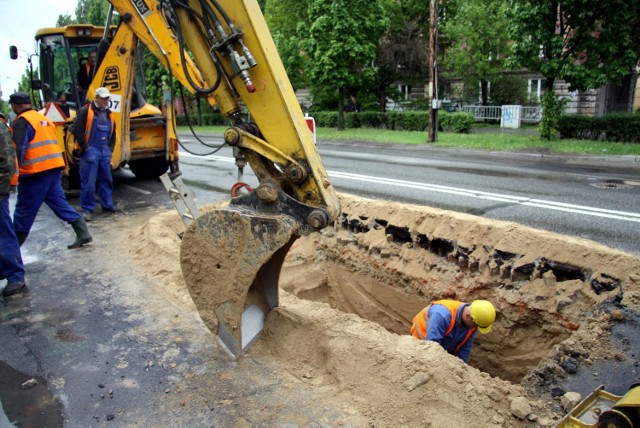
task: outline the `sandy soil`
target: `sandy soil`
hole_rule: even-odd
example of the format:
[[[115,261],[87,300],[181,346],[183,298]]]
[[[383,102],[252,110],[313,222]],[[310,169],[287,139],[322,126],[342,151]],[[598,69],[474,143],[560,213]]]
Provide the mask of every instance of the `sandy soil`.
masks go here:
[[[342,216],[333,228],[297,240],[286,257],[281,277],[280,306],[269,314],[263,334],[250,351],[253,358],[262,358],[294,382],[312,385],[325,394],[337,397],[351,414],[379,426],[553,426],[562,414],[558,401],[546,394],[553,380],[566,375],[564,361],[570,358],[583,364],[615,358],[620,352],[607,340],[612,324],[624,321],[627,311],[640,311],[640,259],[590,241],[553,234],[510,223],[422,207],[374,201],[341,194]],[[477,337],[470,366],[444,352],[437,344],[418,341],[409,335],[410,320],[423,306],[438,298],[453,298],[465,301],[481,298],[492,300],[499,312],[492,334]],[[165,293],[188,310],[196,310],[180,270],[180,235],[186,230],[177,213],[170,212],[150,218],[144,226],[131,232],[130,249],[135,260],[154,280],[158,292]],[[189,246],[187,258],[183,250],[182,270],[205,279],[210,276],[205,267],[211,265],[211,245]],[[202,305],[200,314],[210,329],[215,329],[215,317]],[[235,292],[221,290],[215,282],[202,281],[200,286],[231,295]]]

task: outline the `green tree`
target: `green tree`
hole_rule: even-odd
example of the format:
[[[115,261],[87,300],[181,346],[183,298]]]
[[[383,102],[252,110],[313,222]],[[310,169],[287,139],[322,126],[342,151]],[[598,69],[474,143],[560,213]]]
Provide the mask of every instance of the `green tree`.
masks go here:
[[[59,15],[56,23],[56,27],[63,27],[75,23],[75,19],[70,15],[66,14],[67,15]]]
[[[91,24],[99,26],[105,24],[109,3],[103,0],[78,0],[75,12],[76,18],[75,23],[84,24]]]
[[[425,22],[428,22],[429,10],[423,3],[413,0],[385,0],[382,5],[389,20],[389,26],[378,47],[375,60],[376,70],[376,93],[381,112],[386,111],[386,101],[390,94],[390,87],[400,81],[409,84],[424,82],[427,72],[427,59],[429,48],[426,33]]]
[[[28,66],[26,66],[23,75],[21,76],[17,91],[22,92],[31,93],[30,74],[30,70]],[[37,69],[34,67],[33,73],[35,78],[37,75]]]
[[[639,39],[637,27],[640,15],[640,2],[589,0],[509,0],[510,37],[514,41],[513,52],[519,64],[534,72],[538,72],[546,78],[545,91],[552,91],[555,80],[562,79],[569,83],[570,88],[581,91],[600,87],[609,81],[618,82],[625,76],[629,74],[639,57]],[[552,106],[548,109],[543,107],[543,116],[558,111]],[[554,133],[544,132],[545,138],[549,138]],[[553,125],[555,120],[544,121]]]
[[[310,25],[307,4],[298,0],[269,0],[266,5],[265,16],[277,48],[294,89],[298,89],[307,87],[309,83],[304,69],[304,58],[302,54],[302,50],[300,33]]]
[[[372,82],[375,75],[373,64],[381,37],[388,26],[388,20],[379,0],[309,0],[308,5],[308,15],[311,25],[308,29],[308,35],[303,43],[307,61],[305,68],[311,87],[334,88],[339,94],[338,108],[339,112],[338,129],[344,129],[344,98],[354,88],[360,87],[366,82]]]
[[[506,68],[504,58],[508,51],[508,41],[506,11],[507,5],[505,0],[451,0],[449,4],[449,10],[455,10],[455,16],[443,21],[439,28],[442,38],[448,41],[449,45],[442,59],[443,76],[462,77],[465,87],[476,88],[480,87],[481,102],[484,106],[489,102],[489,83],[497,83],[501,78],[502,71]]]

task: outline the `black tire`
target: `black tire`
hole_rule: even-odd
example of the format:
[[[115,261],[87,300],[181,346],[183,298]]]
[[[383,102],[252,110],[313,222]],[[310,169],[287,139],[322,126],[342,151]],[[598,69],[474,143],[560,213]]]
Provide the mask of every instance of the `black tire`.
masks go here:
[[[81,185],[78,166],[72,165],[69,170],[69,174],[67,175],[63,174],[61,179],[62,183],[62,187],[66,196],[77,196],[79,193]]]
[[[612,409],[602,413],[599,418],[597,426],[599,428],[634,428],[633,423],[629,417],[624,411],[624,409]]]
[[[168,171],[169,164],[164,157],[156,157],[154,158],[138,159],[129,161],[129,168],[138,179],[156,179]]]

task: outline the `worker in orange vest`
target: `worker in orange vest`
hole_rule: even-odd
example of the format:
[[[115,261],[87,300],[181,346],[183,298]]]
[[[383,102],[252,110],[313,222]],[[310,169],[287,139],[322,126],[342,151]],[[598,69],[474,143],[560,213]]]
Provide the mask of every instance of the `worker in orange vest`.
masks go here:
[[[0,111],[0,279],[7,279],[7,283],[2,293],[6,297],[20,292],[25,286],[25,270],[21,255],[19,244],[16,237],[10,213],[9,202],[10,192],[16,187],[18,180],[18,170],[14,145],[11,132],[6,123],[4,115]]]
[[[55,125],[42,114],[32,109],[29,94],[18,92],[10,95],[10,101],[13,111],[18,115],[12,123],[13,139],[16,149],[19,168],[18,195],[13,220],[16,236],[21,246],[26,239],[43,202],[53,211],[55,215],[72,226],[76,234],[76,240],[68,246],[69,249],[78,248],[92,241],[92,237],[82,216],[71,207],[65,197],[61,183],[61,174],[65,164],[56,137]]]
[[[474,338],[477,331],[486,334],[490,332],[496,317],[496,310],[492,303],[486,300],[475,300],[470,304],[454,300],[439,300],[433,302],[422,310],[414,317],[411,332],[413,336],[421,340],[430,340],[438,343],[448,352],[462,359],[465,363],[469,363]]]
[[[81,104],[84,104],[86,98],[87,92],[91,84],[95,74],[96,70],[97,54],[97,50],[93,49],[89,54],[86,62],[81,63],[78,70],[77,75],[78,88],[80,93],[81,100]]]

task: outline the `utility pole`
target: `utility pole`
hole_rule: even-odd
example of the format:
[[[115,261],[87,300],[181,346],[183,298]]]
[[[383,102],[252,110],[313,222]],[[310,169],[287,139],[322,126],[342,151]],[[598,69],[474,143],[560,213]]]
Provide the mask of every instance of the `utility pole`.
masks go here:
[[[429,109],[428,138],[428,143],[433,143],[437,141],[437,137],[438,101],[438,93],[437,89],[438,85],[437,54],[437,32],[438,10],[438,0],[430,0],[430,46],[428,64],[430,72],[429,89],[429,94],[430,98]]]

